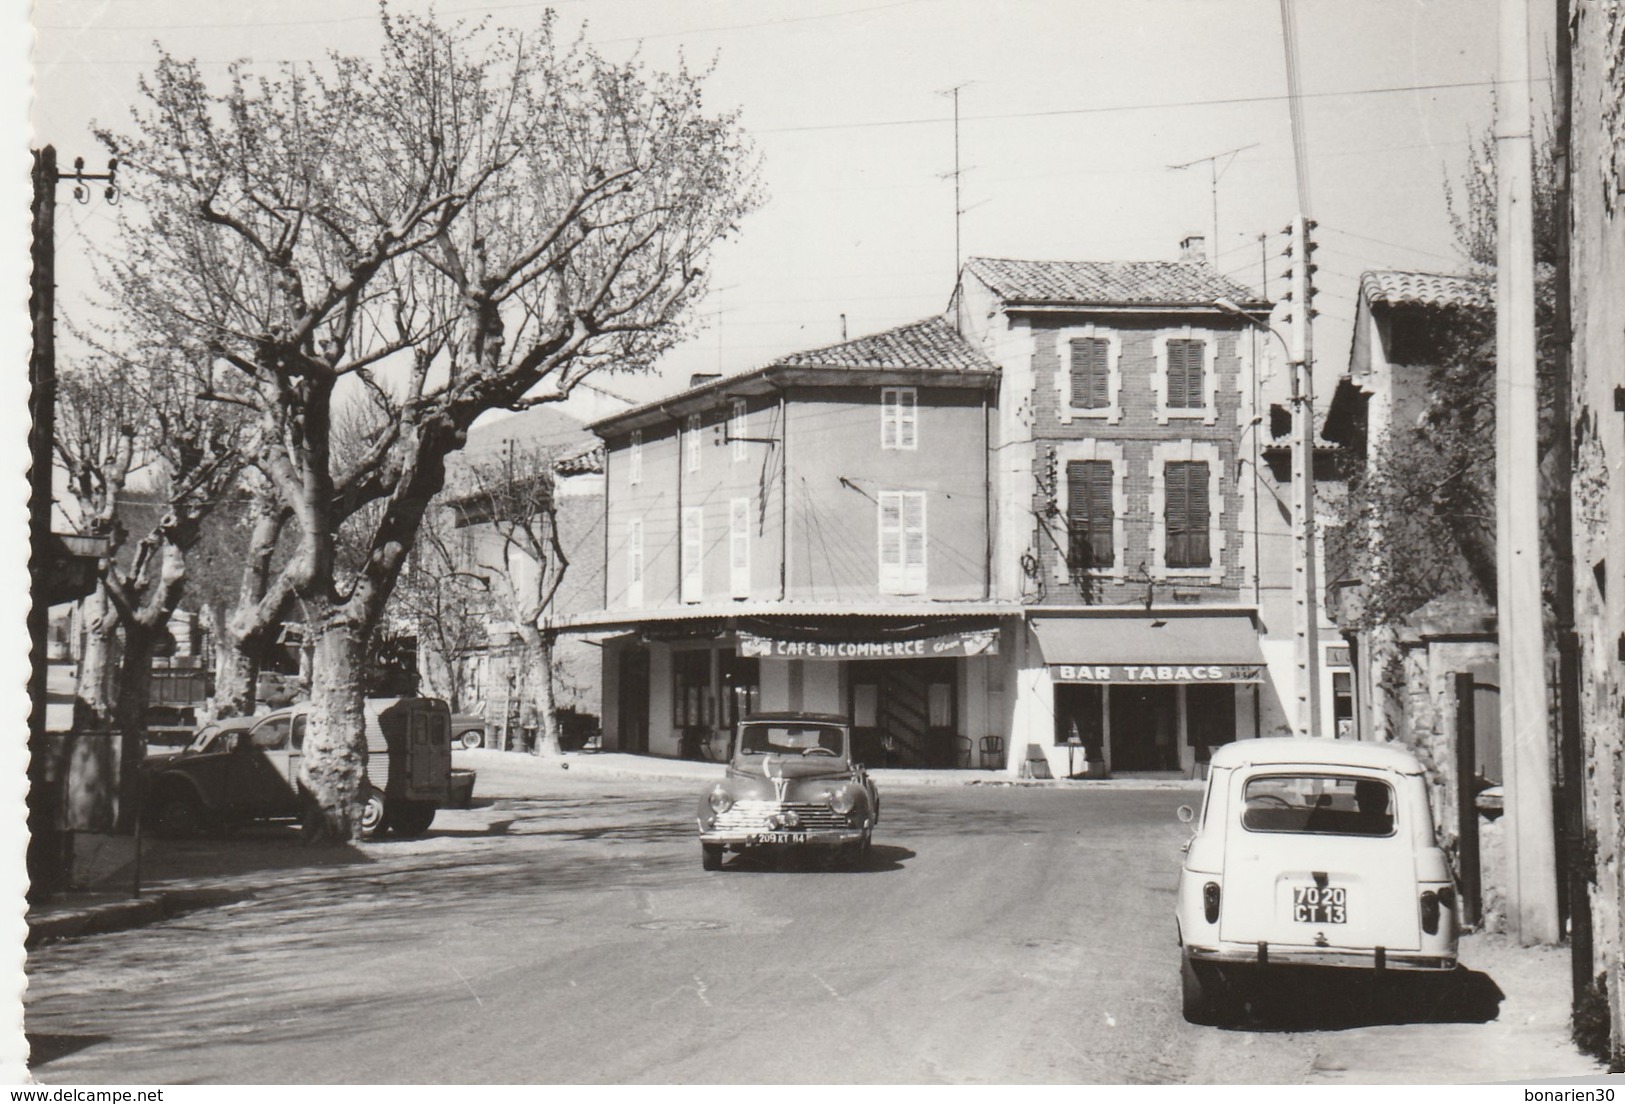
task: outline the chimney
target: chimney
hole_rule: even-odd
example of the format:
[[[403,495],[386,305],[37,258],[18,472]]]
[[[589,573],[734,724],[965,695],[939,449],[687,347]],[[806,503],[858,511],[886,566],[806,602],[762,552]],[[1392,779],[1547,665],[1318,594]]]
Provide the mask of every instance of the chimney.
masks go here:
[[[688,385],[690,389],[696,388],[714,381],[721,378],[721,373],[693,373],[691,377]]]
[[[1205,237],[1199,233],[1192,233],[1186,235],[1180,242],[1180,262],[1185,263],[1200,263],[1206,261]]]

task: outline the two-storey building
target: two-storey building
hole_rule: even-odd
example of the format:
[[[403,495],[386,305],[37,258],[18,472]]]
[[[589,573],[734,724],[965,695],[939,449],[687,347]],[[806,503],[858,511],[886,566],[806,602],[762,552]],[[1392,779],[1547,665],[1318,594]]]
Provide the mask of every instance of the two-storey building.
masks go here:
[[[970,738],[1001,726],[989,707],[989,680],[997,678],[999,604],[992,599],[989,443],[999,372],[942,317],[789,357],[749,373],[714,380],[593,424],[606,445],[605,612],[575,625],[603,632],[605,744],[665,755],[707,754],[740,713],[754,709],[800,709],[850,714],[870,764],[952,766],[970,762]]]

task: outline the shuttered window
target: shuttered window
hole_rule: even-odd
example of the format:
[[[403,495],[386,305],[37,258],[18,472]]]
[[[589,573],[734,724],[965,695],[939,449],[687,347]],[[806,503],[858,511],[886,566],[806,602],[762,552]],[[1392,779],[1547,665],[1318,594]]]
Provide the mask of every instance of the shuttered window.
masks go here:
[[[1109,359],[1110,342],[1103,338],[1077,338],[1070,341],[1070,392],[1069,405],[1075,409],[1105,409],[1110,406],[1109,383],[1110,364]]]
[[[881,592],[910,594],[924,591],[926,583],[926,508],[924,492],[883,492],[878,494],[879,584]]]
[[[750,498],[734,498],[730,504],[730,525],[729,536],[731,592],[734,598],[748,598],[750,591]]]
[[[699,414],[687,415],[685,426],[684,441],[687,471],[691,473],[699,472],[701,468],[702,421]]]
[[[703,594],[703,509],[699,507],[685,507],[682,512],[682,537],[680,550],[682,563],[681,582],[681,600],[685,603],[701,602]]]
[[[918,447],[917,394],[915,388],[883,388],[882,393],[882,448],[910,450]]]
[[[644,574],[643,523],[641,519],[633,519],[628,522],[627,549],[627,604],[631,607],[641,607],[644,599]]]
[[[748,442],[744,439],[747,435],[746,419],[748,407],[744,399],[732,400],[729,427],[729,434],[732,440],[732,459],[737,462],[748,458]]]
[[[1113,486],[1113,465],[1109,460],[1068,461],[1067,470],[1068,567],[1074,572],[1115,566]]]
[[[642,481],[643,459],[643,440],[641,430],[633,430],[630,435],[628,473],[628,484],[638,484]]]
[[[1171,568],[1203,568],[1211,566],[1209,531],[1210,522],[1209,499],[1209,469],[1206,462],[1170,462],[1165,465],[1165,526],[1166,530],[1165,565]]]
[[[1202,409],[1206,406],[1204,379],[1205,343],[1199,340],[1171,339],[1167,342],[1167,408],[1172,409]]]

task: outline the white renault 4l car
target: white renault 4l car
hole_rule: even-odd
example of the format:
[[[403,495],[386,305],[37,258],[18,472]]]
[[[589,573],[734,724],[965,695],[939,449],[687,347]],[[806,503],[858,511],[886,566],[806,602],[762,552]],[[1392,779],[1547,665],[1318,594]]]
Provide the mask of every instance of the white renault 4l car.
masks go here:
[[[1321,739],[1273,738],[1237,741],[1213,752],[1206,796],[1199,815],[1184,807],[1180,818],[1195,823],[1195,833],[1187,845],[1178,887],[1177,920],[1181,948],[1184,1015],[1193,1023],[1219,1023],[1232,1015],[1234,983],[1267,969],[1308,966],[1448,972],[1457,966],[1458,901],[1447,858],[1436,842],[1422,767],[1413,754],[1400,746]]]

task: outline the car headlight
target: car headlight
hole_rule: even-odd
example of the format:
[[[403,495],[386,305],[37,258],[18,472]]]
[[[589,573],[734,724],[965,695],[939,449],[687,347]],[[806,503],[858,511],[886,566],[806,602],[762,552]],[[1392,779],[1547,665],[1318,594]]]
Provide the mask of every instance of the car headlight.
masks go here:
[[[713,812],[719,815],[728,811],[734,803],[734,798],[726,789],[718,785],[708,794],[708,802]]]
[[[829,799],[830,807],[837,813],[843,815],[851,813],[856,806],[858,799],[858,792],[854,787],[844,786],[832,792]]]

